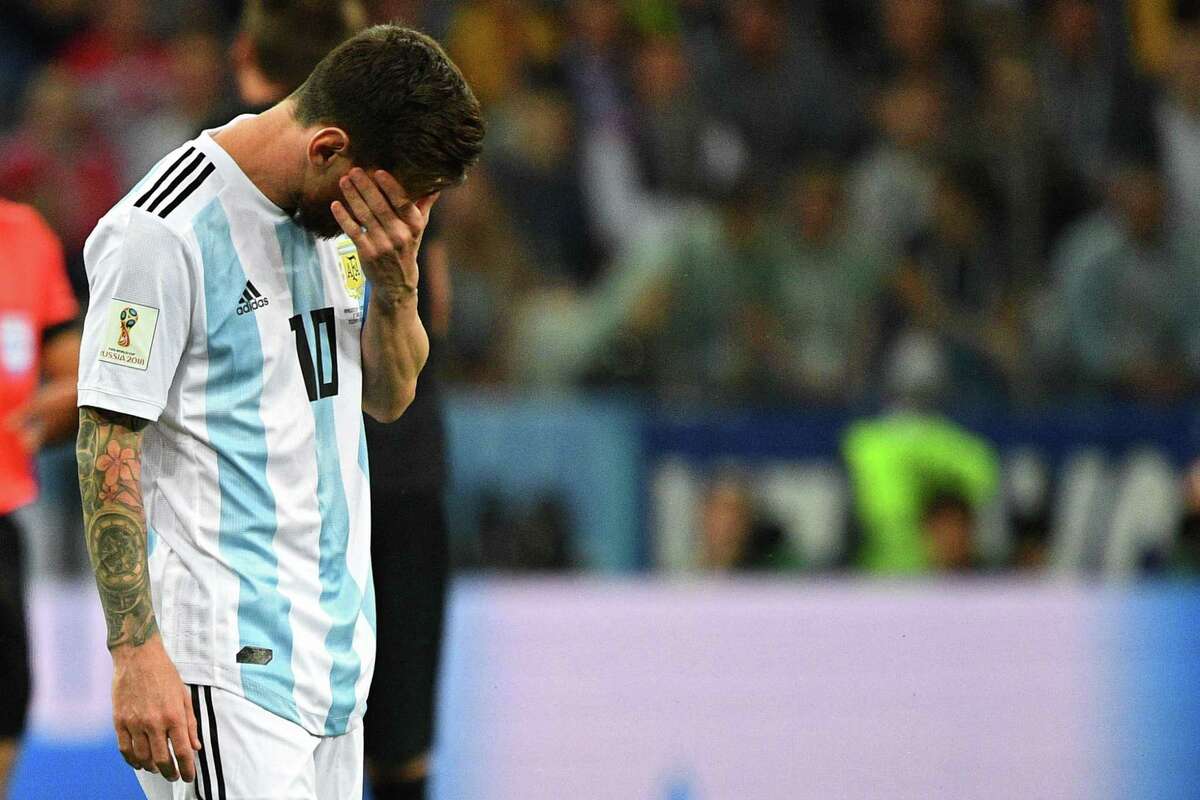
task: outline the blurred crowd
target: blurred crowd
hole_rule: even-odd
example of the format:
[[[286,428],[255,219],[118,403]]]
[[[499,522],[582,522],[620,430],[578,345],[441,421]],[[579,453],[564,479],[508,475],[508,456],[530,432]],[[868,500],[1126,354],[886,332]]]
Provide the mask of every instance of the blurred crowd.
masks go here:
[[[489,148],[479,171],[438,205],[455,281],[446,363],[452,381],[513,386],[620,387],[670,402],[838,405],[872,402],[917,379],[955,403],[1019,403],[1099,397],[1171,402],[1200,389],[1200,2],[1161,0],[383,0],[366,4],[371,18],[404,20],[438,35],[473,85],[490,118]],[[231,77],[230,34],[241,4],[234,0],[12,0],[0,14],[0,195],[36,204],[74,255],[76,287],[85,290],[78,255],[93,224],[165,152],[200,129],[238,113]],[[916,337],[926,360],[896,360]]]

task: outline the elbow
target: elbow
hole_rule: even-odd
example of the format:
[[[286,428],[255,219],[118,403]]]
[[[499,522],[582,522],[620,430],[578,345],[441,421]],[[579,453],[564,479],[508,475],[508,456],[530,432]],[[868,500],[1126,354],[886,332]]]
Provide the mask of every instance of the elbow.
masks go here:
[[[365,409],[372,418],[381,423],[390,423],[399,419],[415,399],[416,381],[407,384],[386,402],[368,404]]]

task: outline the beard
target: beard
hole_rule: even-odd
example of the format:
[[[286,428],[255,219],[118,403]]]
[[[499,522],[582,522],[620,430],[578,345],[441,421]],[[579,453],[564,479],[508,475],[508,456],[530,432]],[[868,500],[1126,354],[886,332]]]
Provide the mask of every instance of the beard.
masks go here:
[[[314,199],[301,197],[291,215],[293,222],[314,236],[321,239],[332,239],[344,234],[343,230],[330,209],[331,200],[327,202]]]

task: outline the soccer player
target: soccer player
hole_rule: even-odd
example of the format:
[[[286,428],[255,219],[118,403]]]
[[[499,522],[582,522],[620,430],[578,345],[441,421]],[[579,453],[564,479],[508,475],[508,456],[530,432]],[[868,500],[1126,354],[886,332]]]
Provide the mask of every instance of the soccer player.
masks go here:
[[[483,129],[478,102],[437,43],[420,33],[390,24],[363,31],[328,54],[294,95],[260,115],[238,119],[173,151],[101,221],[85,252],[93,301],[85,322],[79,381],[80,425],[78,456],[87,541],[108,626],[114,666],[114,718],[119,747],[149,798],[345,800],[362,792],[362,715],[374,663],[374,601],[370,568],[368,465],[361,411],[392,421],[409,405],[429,342],[416,311],[418,246],[437,192],[459,183],[480,153]]]
[[[0,673],[5,679],[4,691],[0,693],[0,797],[6,797],[5,788],[25,724],[31,687],[23,582],[23,545],[14,512],[34,500],[37,492],[32,459],[43,443],[68,438],[75,428],[75,378],[80,338],[75,324],[78,310],[66,272],[60,241],[37,212],[27,206],[0,200]]]

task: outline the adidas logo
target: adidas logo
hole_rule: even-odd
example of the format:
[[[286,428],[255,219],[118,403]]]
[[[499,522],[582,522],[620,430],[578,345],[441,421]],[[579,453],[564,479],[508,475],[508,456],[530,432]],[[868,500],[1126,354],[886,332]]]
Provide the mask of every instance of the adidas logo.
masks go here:
[[[243,292],[241,296],[241,301],[236,310],[237,315],[242,315],[252,313],[258,309],[269,305],[269,299],[264,297],[250,281],[247,281]]]

